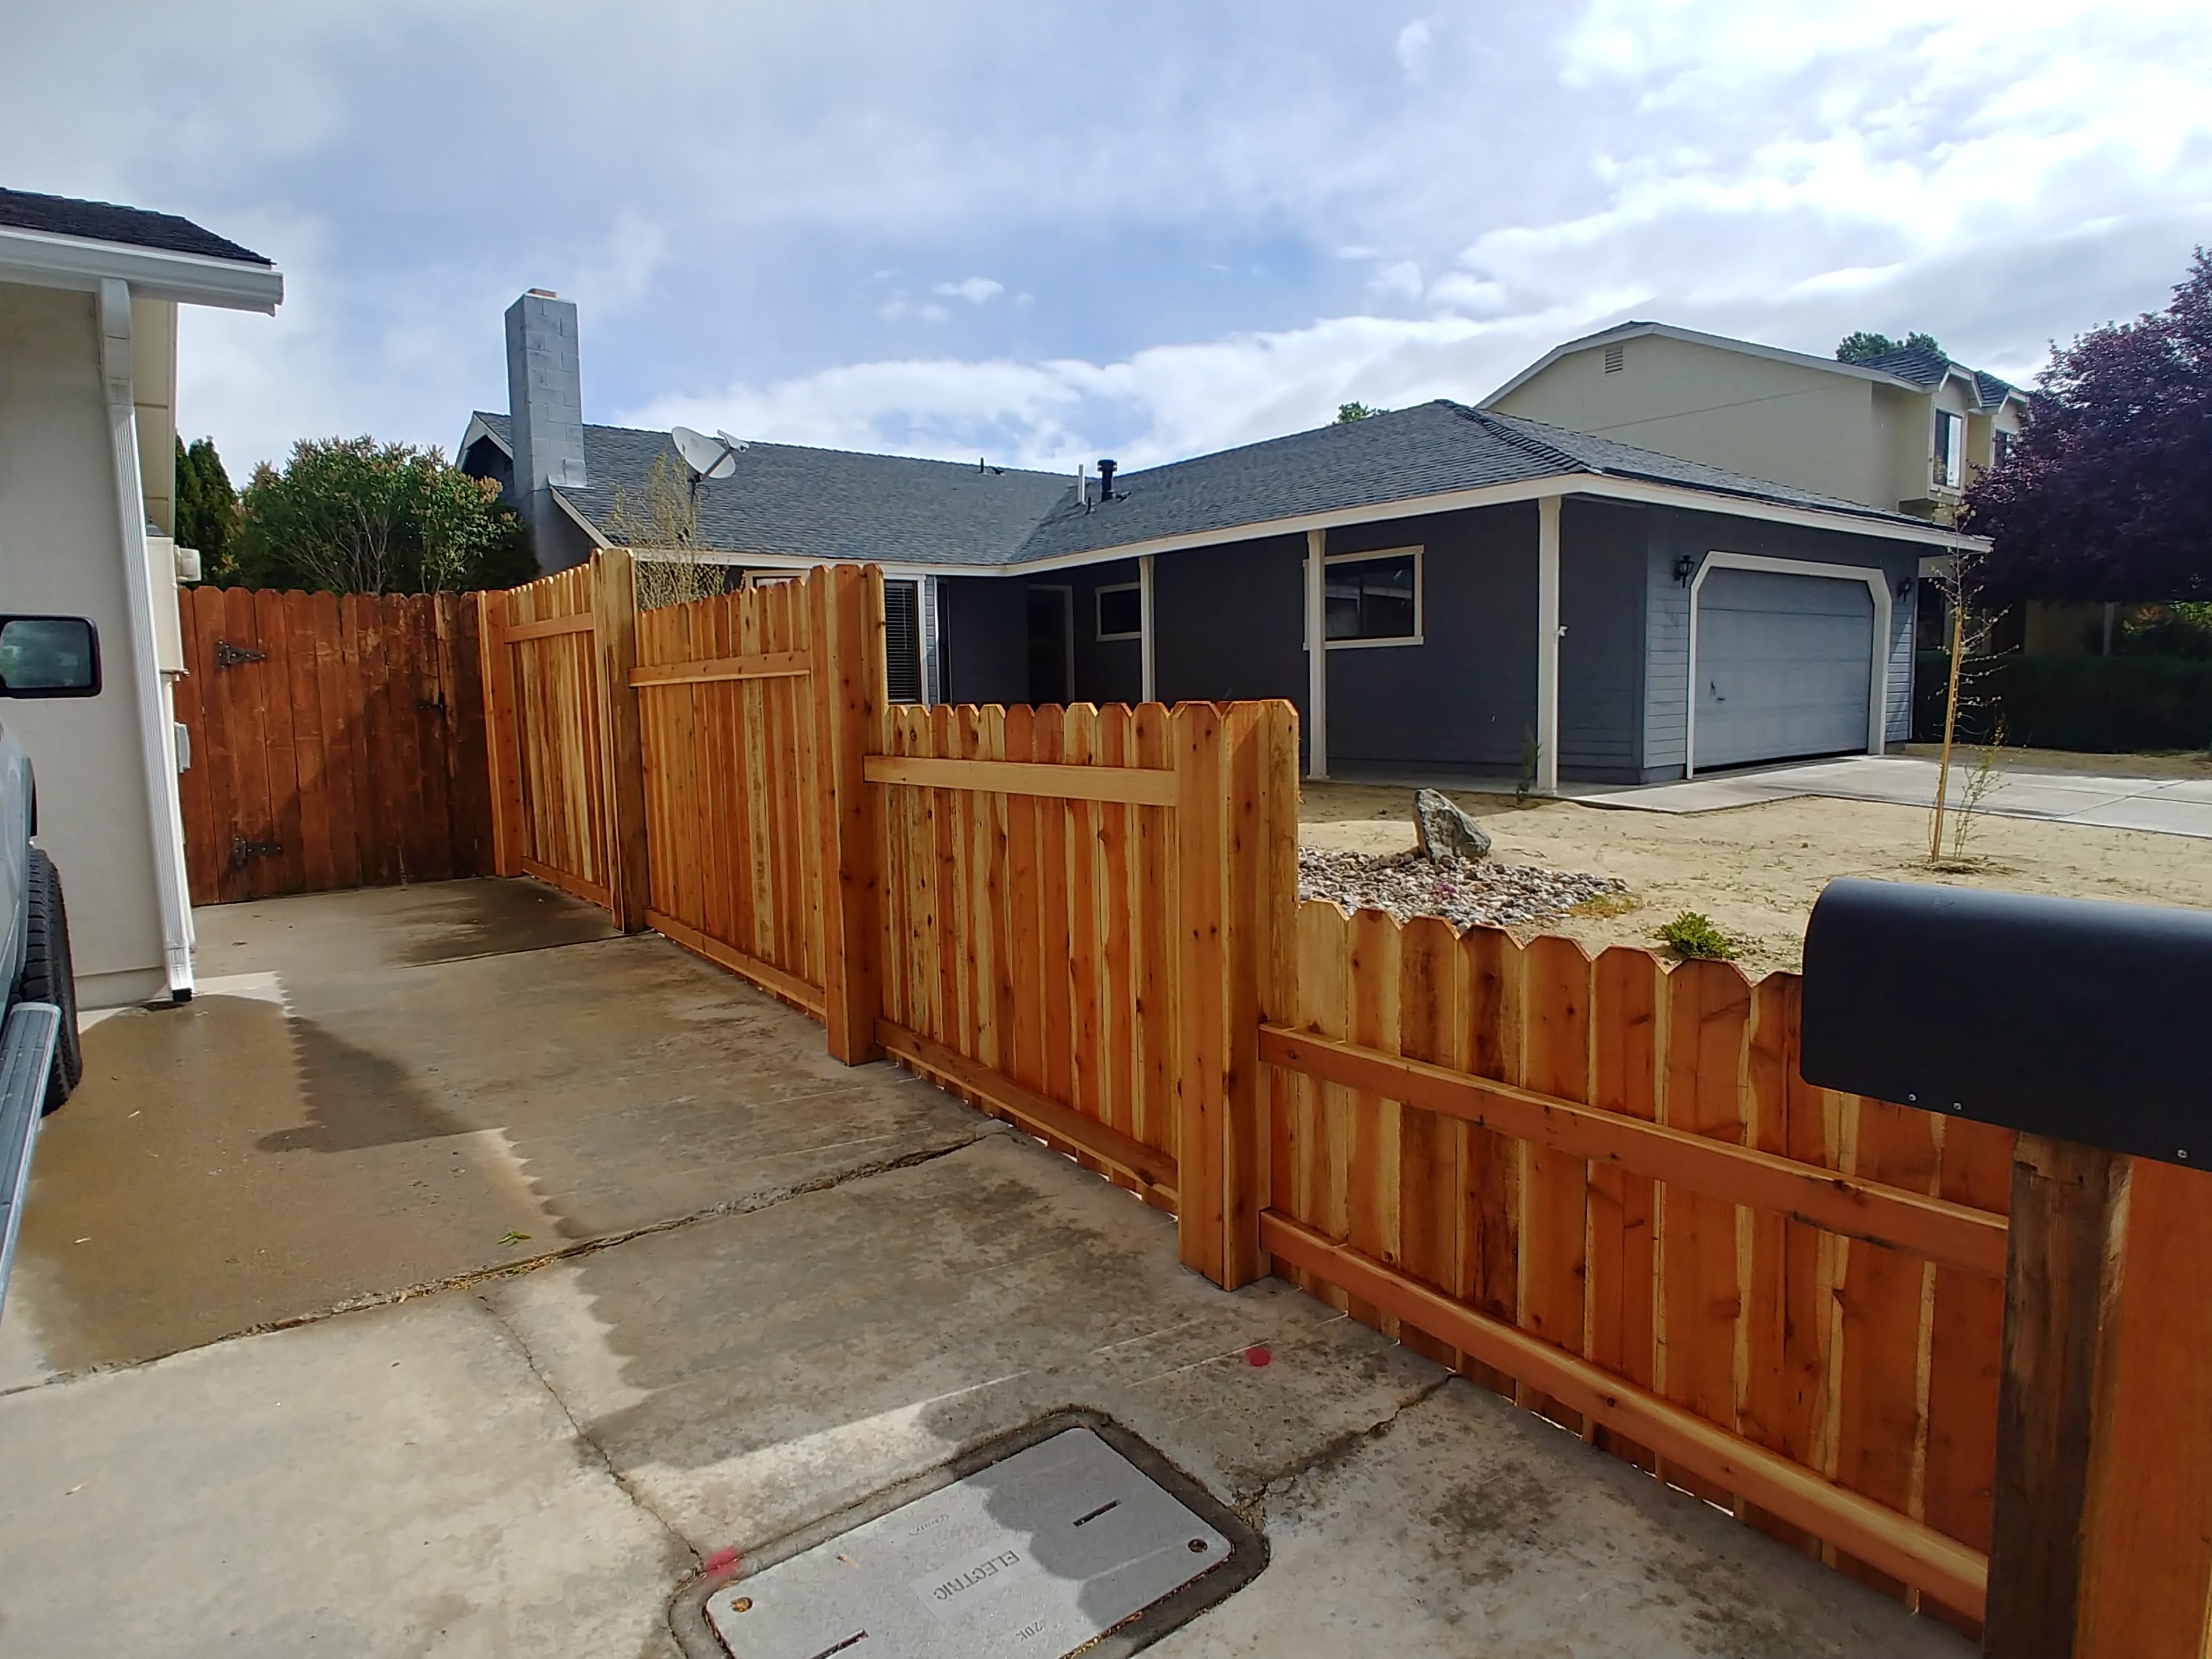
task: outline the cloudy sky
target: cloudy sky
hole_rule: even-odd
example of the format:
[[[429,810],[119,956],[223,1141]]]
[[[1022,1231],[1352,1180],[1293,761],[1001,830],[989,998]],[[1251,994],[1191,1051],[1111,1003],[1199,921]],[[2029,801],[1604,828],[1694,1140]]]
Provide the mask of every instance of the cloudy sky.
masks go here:
[[[0,184],[179,211],[276,258],[289,284],[278,318],[191,313],[179,348],[183,428],[214,434],[235,477],[303,436],[361,433],[453,447],[472,407],[505,408],[501,311],[526,286],[551,287],[580,303],[587,418],[654,427],[680,422],[769,439],[1062,467],[1105,453],[1133,465],[1322,423],[1342,400],[1478,399],[1552,343],[1626,317],[1655,318],[1825,354],[1850,328],[1932,331],[1960,359],[2025,380],[2056,338],[2161,304],[2212,221],[2212,15],[2200,0],[1491,0],[1482,4],[1137,0],[1104,9],[994,0],[626,5],[382,0],[377,5],[0,3]]]

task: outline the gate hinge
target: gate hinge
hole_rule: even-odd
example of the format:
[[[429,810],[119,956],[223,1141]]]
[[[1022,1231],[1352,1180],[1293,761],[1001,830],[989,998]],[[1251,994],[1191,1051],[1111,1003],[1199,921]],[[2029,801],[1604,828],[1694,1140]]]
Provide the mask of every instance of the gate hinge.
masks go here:
[[[258,649],[234,645],[227,641],[219,639],[216,647],[216,657],[219,666],[228,667],[248,662],[266,661],[266,653]]]
[[[234,836],[231,861],[234,867],[243,867],[253,859],[280,856],[283,849],[279,842],[250,841],[241,836]]]

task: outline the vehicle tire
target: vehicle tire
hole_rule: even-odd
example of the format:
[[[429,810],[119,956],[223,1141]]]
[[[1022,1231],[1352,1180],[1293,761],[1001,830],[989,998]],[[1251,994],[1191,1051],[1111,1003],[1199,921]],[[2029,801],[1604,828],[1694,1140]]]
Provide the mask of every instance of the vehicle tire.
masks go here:
[[[58,872],[46,852],[32,847],[27,868],[27,924],[25,957],[16,988],[16,1000],[51,1002],[61,1009],[61,1018],[43,1110],[50,1115],[66,1101],[82,1077],[82,1060],[77,1023],[77,1007],[65,906]]]

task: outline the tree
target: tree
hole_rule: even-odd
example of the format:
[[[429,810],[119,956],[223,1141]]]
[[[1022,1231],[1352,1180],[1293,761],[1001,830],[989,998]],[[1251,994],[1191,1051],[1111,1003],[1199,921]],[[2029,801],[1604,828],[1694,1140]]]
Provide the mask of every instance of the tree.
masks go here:
[[[676,556],[640,559],[634,577],[639,605],[648,609],[684,602],[727,592],[734,573],[726,567],[701,560],[696,487],[679,458],[665,450],[648,467],[642,504],[617,483],[605,528],[619,544]]]
[[[1351,401],[1340,404],[1334,423],[1350,423],[1366,419],[1388,411],[1379,407],[1370,407],[1357,401]]]
[[[336,592],[433,592],[469,586],[504,586],[535,574],[535,565],[514,514],[499,501],[496,483],[471,477],[446,463],[441,452],[362,438],[299,441],[282,472],[265,463],[257,468],[241,501],[235,551],[237,573],[244,586],[318,588]]]
[[[1834,353],[1837,362],[1860,362],[1900,349],[1920,348],[1939,355],[1944,355],[1938,341],[1931,335],[1923,331],[1910,332],[1901,343],[1879,332],[1857,331],[1845,336],[1838,343]]]
[[[2008,604],[2026,597],[2061,602],[2212,599],[2212,259],[2201,246],[2166,311],[2102,327],[2057,349],[2039,379],[2030,420],[2002,461],[1969,485],[1960,526],[1992,540],[1978,595],[1985,604]]]
[[[203,580],[220,580],[234,573],[229,545],[239,525],[239,500],[210,438],[204,437],[186,448],[180,437],[176,441],[174,527],[177,544],[201,552]]]

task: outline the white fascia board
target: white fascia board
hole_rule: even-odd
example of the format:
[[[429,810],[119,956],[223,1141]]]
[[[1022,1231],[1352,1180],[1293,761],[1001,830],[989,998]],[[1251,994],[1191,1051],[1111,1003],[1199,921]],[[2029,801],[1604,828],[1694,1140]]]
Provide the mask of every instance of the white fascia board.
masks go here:
[[[596,548],[606,548],[615,545],[586,514],[569,501],[559,488],[554,487],[549,491],[569,518],[582,529]]]
[[[513,451],[511,444],[491,428],[480,414],[472,413],[471,421],[455,453],[457,461],[478,439],[489,439],[512,461]]]
[[[1642,337],[1656,337],[1730,351],[1795,366],[1838,374],[1878,384],[1917,391],[1924,390],[1896,376],[1856,364],[1661,323],[1644,323],[1631,326],[1619,326],[1561,344],[1497,389],[1478,406],[1487,409],[1567,355]]]
[[[1206,547],[1561,496],[1614,500],[1828,531],[1948,550],[1986,550],[1990,541],[1931,524],[1863,518],[1844,513],[1790,507],[1677,486],[1593,473],[1572,473],[1165,537],[1011,564],[905,563],[879,560],[885,571],[905,576],[931,574],[981,577],[1025,577]],[[687,556],[765,568],[805,568],[836,561],[812,556],[700,550]]]
[[[0,281],[97,293],[102,280],[125,280],[135,295],[187,304],[274,313],[283,297],[283,273],[270,266],[10,228],[0,228]]]

